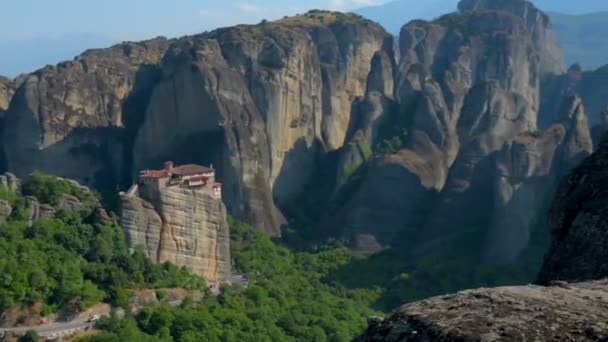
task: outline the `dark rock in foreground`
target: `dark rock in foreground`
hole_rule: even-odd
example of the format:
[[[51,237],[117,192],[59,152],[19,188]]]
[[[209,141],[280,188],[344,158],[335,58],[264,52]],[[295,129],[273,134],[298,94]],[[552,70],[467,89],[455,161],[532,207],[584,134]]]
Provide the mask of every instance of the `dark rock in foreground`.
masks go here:
[[[383,320],[371,321],[368,330],[356,340],[360,342],[369,341],[431,341],[435,342],[448,341],[608,341],[608,284],[608,280],[574,284],[557,282],[548,287],[534,285],[471,290],[449,295],[437,297],[405,305]]]
[[[563,180],[556,195],[550,212],[549,221],[551,229],[552,243],[539,276],[539,282],[544,283],[554,280],[580,281],[585,280],[600,279],[608,277],[608,209],[608,138],[605,137],[594,154],[575,169],[571,175]]]

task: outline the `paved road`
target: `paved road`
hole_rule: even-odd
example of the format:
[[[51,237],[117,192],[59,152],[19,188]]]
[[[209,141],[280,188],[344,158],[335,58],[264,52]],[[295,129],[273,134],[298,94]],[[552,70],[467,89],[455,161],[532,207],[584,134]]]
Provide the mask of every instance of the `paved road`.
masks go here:
[[[60,322],[34,326],[7,328],[0,327],[0,331],[3,331],[9,333],[25,334],[28,330],[35,330],[41,337],[48,337],[68,334],[72,332],[81,331],[94,326],[95,322],[89,322],[85,319],[78,319],[68,322]],[[180,306],[183,301],[181,300],[173,301],[167,303],[174,307]],[[135,313],[140,309],[134,309]]]
[[[6,328],[0,328],[0,330],[4,331],[8,333],[12,333],[23,334],[30,330],[34,330],[38,332],[38,335],[48,337],[57,334],[61,334],[66,333],[72,330],[84,330],[89,327],[91,327],[95,324],[91,322],[86,322],[86,320],[73,320],[75,321],[52,323],[43,325],[35,326],[24,327]]]

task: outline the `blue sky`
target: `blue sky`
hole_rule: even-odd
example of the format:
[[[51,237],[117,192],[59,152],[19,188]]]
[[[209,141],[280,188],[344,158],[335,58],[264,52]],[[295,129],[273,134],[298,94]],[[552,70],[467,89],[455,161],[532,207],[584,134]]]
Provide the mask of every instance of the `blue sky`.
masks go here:
[[[242,23],[255,23],[264,18],[270,19],[302,12],[312,8],[323,8],[339,10],[347,10],[383,2],[382,0],[312,0],[308,1],[284,0],[221,0],[217,1],[203,0],[28,0],[0,0],[2,17],[0,21],[0,40],[19,40],[40,37],[54,37],[75,33],[93,33],[120,40],[131,40],[148,38],[160,35],[173,36],[200,32],[217,27]]]

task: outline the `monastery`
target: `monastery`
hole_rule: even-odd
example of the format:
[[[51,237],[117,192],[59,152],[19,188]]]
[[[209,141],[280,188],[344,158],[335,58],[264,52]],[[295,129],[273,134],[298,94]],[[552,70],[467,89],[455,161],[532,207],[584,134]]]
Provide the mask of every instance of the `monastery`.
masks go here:
[[[128,192],[130,194],[135,194],[140,186],[150,187],[150,186],[159,190],[169,187],[181,187],[193,190],[204,191],[216,199],[221,199],[221,190],[222,184],[215,181],[215,171],[212,166],[208,167],[192,164],[183,165],[179,166],[175,166],[173,162],[168,161],[164,163],[164,168],[160,170],[142,170],[139,174],[139,182],[132,187]]]

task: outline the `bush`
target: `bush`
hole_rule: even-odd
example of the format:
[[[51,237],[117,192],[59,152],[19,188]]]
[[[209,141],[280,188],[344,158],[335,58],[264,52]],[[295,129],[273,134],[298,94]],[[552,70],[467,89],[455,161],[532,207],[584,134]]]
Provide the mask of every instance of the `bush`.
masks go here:
[[[18,340],[18,342],[36,342],[40,341],[39,336],[37,332],[33,330],[29,330],[25,335],[21,336]]]

